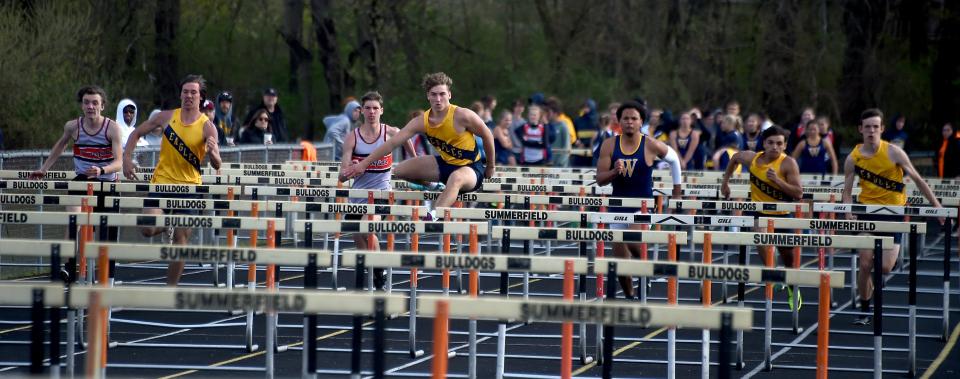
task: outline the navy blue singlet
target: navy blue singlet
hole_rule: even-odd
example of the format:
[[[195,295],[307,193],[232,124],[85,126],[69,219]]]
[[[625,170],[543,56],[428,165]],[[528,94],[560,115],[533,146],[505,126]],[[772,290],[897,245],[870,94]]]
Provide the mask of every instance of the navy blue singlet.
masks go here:
[[[612,197],[640,198],[653,198],[652,189],[653,185],[652,180],[652,174],[653,168],[646,163],[645,156],[645,148],[646,138],[642,134],[638,148],[629,154],[621,150],[621,136],[617,135],[614,142],[615,144],[610,165],[611,170],[614,167],[617,160],[623,160],[627,172],[627,176],[617,175],[612,182],[613,190]],[[610,207],[608,211],[618,213],[634,213],[639,211],[639,208],[616,207]]]

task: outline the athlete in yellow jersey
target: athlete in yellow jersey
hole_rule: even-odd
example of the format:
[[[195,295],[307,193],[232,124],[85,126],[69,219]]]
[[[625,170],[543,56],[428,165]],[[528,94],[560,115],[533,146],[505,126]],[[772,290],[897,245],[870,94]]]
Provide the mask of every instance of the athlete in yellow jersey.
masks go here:
[[[751,201],[760,202],[790,202],[800,199],[804,193],[800,181],[799,166],[793,158],[785,154],[786,140],[789,132],[778,126],[772,126],[761,133],[762,152],[757,152],[746,150],[736,153],[731,159],[723,176],[721,192],[725,198],[730,196],[729,180],[736,166],[741,165],[748,168],[750,175],[750,193]],[[786,267],[790,268],[794,267],[792,247],[778,247],[780,262]],[[800,295],[790,285],[788,293],[788,302],[791,308],[800,308],[801,302],[799,296],[794,302],[794,294]],[[771,217],[787,217],[790,212],[782,212],[760,211],[756,216]],[[766,232],[766,228],[760,227],[756,232]]]
[[[916,171],[907,155],[900,147],[881,140],[883,130],[882,113],[879,109],[867,109],[861,115],[861,125],[857,128],[863,138],[863,142],[855,147],[844,163],[845,180],[842,195],[843,202],[849,204],[853,202],[852,193],[854,176],[858,176],[861,191],[857,201],[866,204],[904,206],[906,201],[904,174],[912,178],[926,199],[935,207],[942,207],[922,177]],[[874,264],[873,250],[859,250],[859,268],[857,279],[861,310],[864,314],[856,317],[854,323],[860,325],[870,325],[869,306],[873,291],[871,276]],[[900,252],[900,234],[873,233],[877,235],[889,235],[895,238],[894,248],[884,250],[882,262],[882,272],[887,275],[894,267]],[[878,215],[859,215],[858,219],[877,221],[903,221],[902,216]],[[848,214],[848,218],[855,218],[853,214]]]
[[[424,133],[439,154],[438,156],[424,156],[406,160],[394,169],[393,174],[401,179],[422,184],[439,181],[447,186],[434,204],[434,208],[451,206],[459,193],[474,191],[481,187],[483,179],[491,177],[494,173],[496,160],[492,133],[477,114],[470,110],[450,104],[452,80],[445,74],[441,72],[424,75],[422,85],[430,103],[430,107],[423,116],[412,119],[398,133],[372,152],[363,160],[344,169],[341,173],[341,181],[361,175],[371,163],[376,161],[419,133]],[[482,146],[486,156],[486,167],[481,160],[481,152],[474,136],[479,136],[482,140]],[[437,219],[432,210],[430,218]]]
[[[219,154],[217,129],[213,124],[200,110],[205,90],[205,80],[200,75],[188,75],[181,83],[181,108],[160,112],[136,128],[131,134],[123,154],[123,173],[129,179],[136,179],[136,167],[132,160],[132,154],[140,137],[159,127],[164,128],[159,159],[151,180],[152,184],[185,184],[196,185],[201,184],[201,171],[204,158],[209,156],[211,166],[219,171],[222,162]],[[168,265],[167,285],[177,285],[185,264],[181,262]],[[191,235],[191,228],[177,228],[173,230],[172,243],[186,245]],[[143,228],[144,236],[154,236],[163,232],[167,228]],[[151,193],[150,197],[197,197],[197,194],[156,194]],[[164,210],[156,208],[143,209],[145,214],[162,214]],[[177,213],[196,214],[196,211],[182,211]]]

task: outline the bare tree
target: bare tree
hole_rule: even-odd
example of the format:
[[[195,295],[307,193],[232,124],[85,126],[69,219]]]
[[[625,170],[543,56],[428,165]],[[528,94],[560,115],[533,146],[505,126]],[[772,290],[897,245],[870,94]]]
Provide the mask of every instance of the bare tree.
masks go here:
[[[328,92],[328,106],[333,110],[340,108],[344,97],[345,89],[352,86],[354,81],[346,71],[341,61],[337,38],[337,32],[332,7],[330,0],[311,0],[312,21],[318,43],[319,59],[324,68],[324,77],[326,81]]]
[[[290,92],[300,93],[301,107],[303,111],[303,136],[308,140],[312,140],[314,136],[314,119],[312,110],[312,85],[309,74],[310,63],[313,57],[309,49],[303,45],[303,14],[305,5],[303,0],[286,0],[284,4],[284,25],[280,33],[289,49],[289,78],[288,85]]]
[[[154,58],[155,70],[157,74],[156,78],[154,100],[161,108],[170,108],[175,106],[178,102],[178,55],[175,44],[180,17],[180,0],[157,0],[157,11],[155,15],[155,45]]]

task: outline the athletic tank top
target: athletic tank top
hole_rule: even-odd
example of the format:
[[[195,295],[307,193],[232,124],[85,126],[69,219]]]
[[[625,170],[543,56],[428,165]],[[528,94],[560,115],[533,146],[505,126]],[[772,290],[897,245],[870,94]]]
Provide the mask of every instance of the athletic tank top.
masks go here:
[[[548,157],[546,146],[547,139],[546,132],[547,129],[545,125],[532,125],[528,123],[522,126],[522,139],[524,143],[523,149],[521,157],[523,163],[540,163],[546,160]],[[527,146],[528,143],[537,144],[545,147],[541,148]]]
[[[687,170],[704,170],[704,158],[703,151],[698,143],[690,160],[684,169]],[[678,129],[676,138],[678,150],[678,154],[681,158],[685,156],[691,147],[692,139],[692,131],[685,136],[681,136],[680,132]]]
[[[782,180],[783,178],[780,172],[782,161],[787,158],[786,154],[781,154],[775,161],[760,165],[758,160],[766,153],[760,152],[755,155],[750,165],[749,169],[751,186],[750,191],[751,201],[762,202],[787,202],[795,200],[790,196],[781,190],[782,189],[768,179],[766,174],[769,169],[773,169]],[[780,215],[790,213],[781,211],[779,212],[761,211],[762,214],[775,215]]]
[[[859,184],[861,188],[861,192],[858,198],[860,203],[867,204],[892,205],[903,206],[906,202],[906,195],[902,168],[889,158],[889,143],[881,140],[876,153],[869,157],[865,157],[861,152],[862,144],[858,144],[851,154],[855,165],[855,172],[859,178]]]
[[[203,135],[204,124],[209,121],[207,117],[201,113],[197,120],[190,124],[184,124],[181,118],[181,108],[173,110],[172,117],[163,131],[159,159],[151,183],[158,184],[201,184],[201,167],[206,151]]]
[[[79,117],[77,123],[78,127],[77,134],[74,141],[73,148],[75,171],[78,175],[87,175],[83,172],[92,167],[104,167],[109,165],[114,160],[114,156],[112,148],[112,142],[107,134],[109,127],[110,119],[105,117],[99,129],[93,133],[87,133],[83,126],[84,117]],[[101,181],[116,181],[118,176],[117,173],[111,173],[98,176],[95,178]]]
[[[373,162],[366,168],[365,172],[355,179],[352,185],[353,189],[364,189],[387,190],[391,189],[390,181],[392,173],[393,158],[391,152]],[[386,125],[380,123],[380,130],[377,136],[371,143],[364,140],[360,132],[360,128],[354,129],[354,133],[356,142],[352,152],[351,162],[356,163],[364,159],[387,140]],[[363,200],[362,203],[366,203],[366,198],[358,200]]]
[[[615,140],[613,153],[611,159],[610,168],[615,167],[616,160],[622,160],[626,171],[626,175],[616,175],[612,183],[613,188],[612,197],[643,198],[652,198],[652,175],[653,167],[648,165],[645,158],[645,150],[646,136],[641,135],[638,147],[632,151],[623,151],[621,136],[617,135]],[[610,212],[625,213],[633,213],[640,210],[637,208],[609,207]]]
[[[443,120],[437,125],[431,125],[429,119],[431,108],[424,112],[423,119],[426,135],[428,140],[434,147],[445,162],[455,166],[464,166],[480,160],[479,150],[473,133],[466,131],[458,134],[454,126],[454,117],[457,106],[452,104],[447,108],[447,113]]]
[[[499,138],[494,138],[494,144],[497,164],[505,164],[509,163],[509,157],[513,155],[512,151],[504,147]],[[496,129],[493,129],[492,132],[497,133]],[[509,130],[508,133],[508,139],[509,137]]]
[[[827,163],[829,158],[823,145],[822,139],[819,144],[815,146],[808,144],[801,152],[799,163],[799,171],[802,173],[825,174],[827,170]]]

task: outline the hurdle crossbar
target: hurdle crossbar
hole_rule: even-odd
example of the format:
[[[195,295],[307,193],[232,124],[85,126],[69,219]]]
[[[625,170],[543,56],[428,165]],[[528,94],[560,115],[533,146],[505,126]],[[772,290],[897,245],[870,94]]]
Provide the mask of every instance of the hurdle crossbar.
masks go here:
[[[450,317],[495,320],[509,320],[555,322],[578,322],[614,325],[648,327],[671,326],[684,328],[719,329],[722,315],[726,313],[731,314],[733,319],[733,329],[747,329],[752,327],[752,310],[723,307],[706,308],[695,306],[644,305],[639,303],[612,300],[601,303],[571,302],[559,300],[529,300],[488,297],[475,298],[469,297],[424,295],[417,313],[423,316],[433,316],[436,312],[436,303],[447,300],[450,305]]]
[[[487,228],[485,223],[475,222],[436,222],[414,221],[343,221],[338,223],[320,220],[296,220],[293,228],[297,232],[306,232],[308,227],[315,233],[319,232],[324,233],[415,233],[422,234],[427,233],[461,235],[470,235],[470,226],[476,226],[479,235],[486,235]]]
[[[677,244],[684,244],[687,237],[686,232],[674,231],[656,231],[592,229],[568,228],[508,227],[496,226],[492,228],[493,238],[503,238],[506,233],[511,239],[524,240],[587,241],[595,241],[637,243],[667,243],[670,235],[676,236]]]
[[[880,240],[882,249],[888,249],[894,246],[893,237],[859,236],[832,235],[804,234],[776,233],[728,232],[713,232],[695,231],[693,237],[693,243],[703,243],[705,234],[712,234],[712,244],[719,245],[732,245],[736,246],[743,245],[753,246],[820,247],[827,247],[857,249],[874,249],[876,240]]]
[[[271,248],[244,248],[209,246],[139,244],[117,243],[106,243],[90,242],[87,247],[94,250],[104,249],[112,260],[130,261],[135,260],[151,260],[169,262],[192,262],[215,263],[271,264],[290,266],[309,266],[312,254],[319,267],[330,263],[331,255],[330,251],[319,251],[299,249]]]
[[[946,208],[907,206],[877,205],[849,204],[814,203],[813,207],[814,211],[821,212],[828,212],[841,213],[889,215],[903,215],[929,217],[943,217],[956,218],[959,211],[955,208]]]
[[[671,199],[668,203],[668,208],[680,210],[711,210],[734,211],[754,211],[758,212],[763,211],[795,212],[799,208],[801,212],[809,212],[810,208],[809,204],[805,203],[764,202],[732,201],[692,200],[677,200]]]
[[[0,255],[28,256],[33,257],[49,257],[52,251],[58,251],[62,257],[74,257],[75,245],[75,241],[61,240],[39,240],[17,239],[2,239],[0,242]]]
[[[123,227],[170,227],[193,228],[233,229],[246,230],[266,230],[270,221],[274,222],[277,229],[283,229],[286,221],[282,218],[223,217],[219,216],[166,215],[127,214],[105,213],[89,213],[90,217],[84,217],[88,214],[78,214],[63,212],[0,211],[0,224],[20,224],[67,225],[71,223],[71,216],[78,225],[101,225]]]
[[[72,195],[44,195],[34,194],[12,193],[4,193],[0,195],[0,204],[15,205],[51,205],[74,206],[78,206],[82,205],[84,200],[89,204],[96,204],[96,196],[88,196],[82,195],[78,196]]]
[[[654,205],[654,199],[603,197],[559,196],[520,194],[475,193],[460,193],[456,200],[466,202],[500,202],[516,204],[522,204],[526,202],[533,204],[538,204],[574,206],[640,207],[643,201]],[[301,198],[308,197],[331,198],[335,197],[368,199],[371,194],[375,199],[389,199],[392,193],[395,200],[436,201],[441,192],[411,191],[392,191],[352,189],[315,188],[248,186],[244,189],[244,194],[251,195],[255,193],[267,196],[297,196]]]
[[[722,280],[746,283],[764,283],[773,282],[793,285],[816,286],[820,284],[821,274],[830,275],[832,287],[843,288],[844,273],[840,271],[825,271],[784,268],[767,268],[760,266],[745,266],[688,262],[648,261],[613,258],[596,258],[593,264],[593,272],[606,272],[611,263],[617,264],[617,274],[624,275],[646,277],[667,276],[682,279],[707,280]],[[547,274],[559,274],[564,272],[564,261],[572,262],[574,274],[591,274],[590,261],[587,257],[565,258],[494,254],[477,256],[453,255],[438,253],[385,252],[369,251],[345,251],[343,255],[343,266],[356,266],[358,258],[362,256],[366,267],[385,268],[452,269],[477,270],[495,272],[527,272]]]
[[[927,228],[926,223],[918,222],[909,223],[907,222],[894,222],[872,221],[848,220],[806,219],[760,217],[757,221],[758,226],[767,226],[769,222],[773,223],[774,228],[779,229],[832,230],[830,231],[862,232],[909,233],[912,231],[922,234],[926,234]]]

